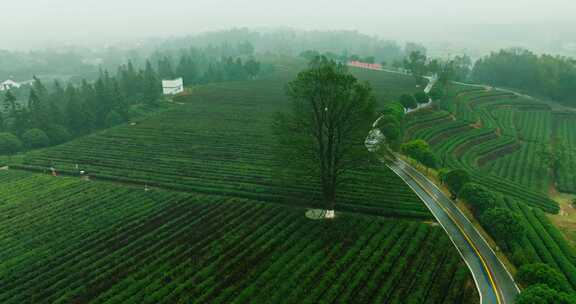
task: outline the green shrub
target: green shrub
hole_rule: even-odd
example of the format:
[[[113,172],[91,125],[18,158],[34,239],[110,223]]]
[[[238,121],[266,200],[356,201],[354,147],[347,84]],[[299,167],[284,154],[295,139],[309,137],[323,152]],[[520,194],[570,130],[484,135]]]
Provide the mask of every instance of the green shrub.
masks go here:
[[[493,208],[497,206],[497,198],[496,194],[482,186],[478,184],[474,183],[466,183],[459,192],[459,197],[469,203],[472,208],[477,216],[481,214],[487,210]]]
[[[481,222],[486,229],[492,233],[493,237],[504,242],[515,239],[519,239],[524,236],[525,230],[519,218],[519,215],[505,208],[496,207],[485,211],[481,216]]]
[[[424,104],[428,102],[429,100],[429,96],[425,92],[421,91],[418,92],[414,94],[414,98],[418,104]]]
[[[460,169],[455,169],[448,172],[445,176],[445,180],[446,184],[453,195],[456,196],[458,195],[465,184],[469,183],[471,179],[467,171]]]
[[[529,287],[522,291],[516,299],[516,304],[576,304],[576,298],[574,294],[569,294],[557,291],[543,284],[537,284]]]
[[[438,171],[438,177],[441,183],[444,184],[446,183],[446,176],[450,171],[451,170],[447,168],[443,168]]]
[[[431,99],[435,101],[441,99],[443,96],[444,98],[444,93],[442,89],[436,86],[430,91],[429,95]]]
[[[393,116],[399,121],[401,121],[405,113],[404,114],[404,109],[403,105],[399,102],[393,101],[395,102],[389,102],[385,104],[382,110],[382,115],[389,115]]]
[[[125,122],[124,118],[116,111],[115,110],[111,110],[106,116],[105,121],[105,123],[107,127],[112,127],[121,124]]]
[[[417,139],[403,144],[401,146],[401,151],[406,155],[416,160],[424,165],[428,167],[435,168],[437,163],[436,159],[434,155],[431,151],[429,146],[427,142],[421,139]]]
[[[413,96],[412,95],[404,94],[405,95],[401,95],[399,101],[402,105],[404,108],[409,109],[415,108],[417,107],[417,103]]]
[[[383,114],[378,121],[378,126],[377,126],[386,137],[387,140],[392,143],[398,141],[401,133],[400,128],[401,128],[399,119],[398,119],[397,115],[389,114]]]
[[[22,135],[22,139],[23,141],[25,146],[30,149],[46,147],[50,144],[50,140],[46,133],[43,131],[39,129],[31,129],[27,131]]]
[[[62,125],[52,124],[53,125],[49,125],[46,129],[46,133],[49,139],[50,143],[55,145],[63,143],[71,139],[71,135],[69,131],[63,126]]]
[[[553,289],[560,291],[571,291],[571,287],[562,274],[557,270],[546,264],[540,263],[531,264],[523,265],[516,274],[516,278],[519,283],[526,287],[538,284],[544,284]]]
[[[14,135],[10,133],[0,133],[0,154],[12,154],[17,152],[21,150],[22,148],[22,142]]]

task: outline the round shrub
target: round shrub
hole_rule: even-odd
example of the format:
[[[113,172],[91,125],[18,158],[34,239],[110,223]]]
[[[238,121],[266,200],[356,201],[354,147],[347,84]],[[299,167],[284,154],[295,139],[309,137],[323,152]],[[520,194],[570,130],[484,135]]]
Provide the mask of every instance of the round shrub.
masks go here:
[[[106,116],[105,119],[105,123],[107,127],[112,127],[121,124],[125,122],[121,115],[116,111],[115,110],[111,110]]]
[[[414,94],[414,99],[415,99],[417,103],[422,104],[428,103],[429,101],[428,93],[427,95],[424,91],[420,91]]]
[[[23,141],[25,146],[30,149],[46,147],[50,144],[50,140],[46,133],[43,131],[39,129],[31,129],[27,131],[22,135],[22,139]]]
[[[402,105],[404,108],[409,109],[415,108],[417,107],[417,103],[413,96],[411,95],[405,94],[400,96],[399,101]]]
[[[65,142],[71,139],[71,135],[69,131],[63,126],[61,125],[54,124],[49,126],[46,129],[46,133],[48,137],[51,144],[60,144]]]
[[[444,96],[444,93],[441,88],[440,88],[436,86],[430,91],[429,95],[431,99],[436,101],[440,99]]]
[[[14,135],[10,133],[0,133],[0,154],[12,154],[17,152],[21,150],[22,148],[22,142]]]
[[[518,304],[576,304],[576,298],[573,294],[569,294],[557,291],[543,284],[538,284],[529,287],[522,291],[517,297],[515,303]]]
[[[451,192],[454,196],[458,195],[465,184],[469,183],[471,179],[469,175],[465,170],[460,169],[456,169],[448,172],[445,176],[445,182]]]
[[[384,105],[384,106],[382,110],[382,115],[390,115],[396,118],[398,120],[396,121],[401,121],[403,116],[404,116],[404,108],[402,104],[398,102],[389,102]]]
[[[481,215],[481,221],[484,227],[498,240],[506,241],[522,238],[525,231],[520,221],[519,215],[507,209],[498,207],[487,210]]]
[[[475,183],[466,183],[461,189],[459,193],[459,197],[469,203],[473,209],[476,215],[480,215],[485,211],[489,209],[493,208],[497,206],[497,198],[495,194],[491,191],[480,185]]]
[[[558,291],[570,291],[571,287],[562,274],[557,270],[546,264],[540,263],[531,264],[523,265],[516,274],[516,278],[520,284],[526,287],[533,285],[540,284],[545,284],[549,287]]]

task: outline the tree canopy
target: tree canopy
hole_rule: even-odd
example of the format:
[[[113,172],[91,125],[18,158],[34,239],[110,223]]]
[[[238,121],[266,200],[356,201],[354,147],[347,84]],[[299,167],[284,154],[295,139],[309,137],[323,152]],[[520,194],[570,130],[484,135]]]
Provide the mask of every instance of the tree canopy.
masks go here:
[[[414,94],[414,98],[418,104],[424,104],[428,102],[429,100],[429,95],[422,91],[419,91]]]
[[[475,183],[470,183],[465,184],[462,188],[459,193],[459,197],[469,203],[473,209],[476,215],[479,216],[484,212],[489,209],[497,207],[497,198],[495,193],[480,185]]]
[[[412,109],[417,107],[417,103],[415,99],[412,95],[408,94],[404,94],[400,96],[399,101],[405,109]]]
[[[427,142],[421,139],[416,139],[401,145],[401,151],[406,155],[416,160],[426,166],[432,168],[436,168],[437,161]]]
[[[446,184],[451,192],[454,196],[458,196],[461,190],[471,179],[467,171],[460,169],[455,169],[450,171],[446,174],[444,178]]]
[[[291,101],[291,107],[289,112],[279,114],[276,118],[274,128],[280,144],[279,156],[282,164],[290,163],[290,168],[283,167],[302,177],[308,175],[317,179],[321,186],[324,201],[328,210],[333,210],[336,202],[337,187],[343,182],[342,176],[347,170],[363,165],[368,155],[363,142],[375,118],[374,101],[369,84],[360,82],[342,65],[323,57],[317,57],[310,64],[308,68],[301,72],[287,85],[287,93]]]
[[[557,291],[544,284],[537,284],[539,285],[534,285],[527,288],[520,293],[516,299],[516,304],[576,304],[576,297],[573,293],[571,294],[566,293]]]
[[[40,148],[48,146],[50,144],[50,140],[48,136],[47,136],[45,132],[39,129],[31,129],[27,131],[22,135],[22,138],[25,146],[31,149],[36,148]]]
[[[17,152],[21,150],[22,148],[22,142],[14,135],[10,133],[0,133],[0,154],[12,154]]]
[[[115,75],[102,68],[94,81],[71,81],[64,85],[57,80],[52,83],[44,83],[39,77],[34,77],[28,92],[19,89],[16,95],[10,89],[1,97],[0,122],[0,132],[11,133],[24,141],[27,149],[32,148],[23,137],[24,132],[31,129],[38,129],[47,134],[50,144],[58,144],[75,137],[83,135],[130,120],[132,106],[152,110],[157,106],[161,98],[162,92],[161,78],[183,77],[186,85],[223,81],[246,80],[254,78],[261,73],[261,64],[249,55],[249,46],[245,44],[241,47],[229,49],[225,47],[190,48],[176,53],[168,51],[154,53],[138,67],[130,60],[124,64],[119,64]],[[228,56],[218,56],[224,53]]]
[[[410,52],[408,56],[404,60],[404,68],[409,71],[414,78],[417,84],[423,84],[423,77],[427,70],[427,64],[426,60],[427,60],[426,54],[418,50]]]
[[[564,276],[557,270],[546,264],[540,263],[536,263],[534,264],[528,264],[521,266],[516,275],[516,279],[517,279],[519,283],[526,287],[538,284],[544,284],[553,289],[559,291],[571,292],[571,287]]]
[[[521,238],[524,234],[524,227],[520,222],[519,215],[505,208],[498,207],[485,210],[487,211],[483,212],[480,219],[486,229],[490,231],[495,238],[503,241],[507,241]]]

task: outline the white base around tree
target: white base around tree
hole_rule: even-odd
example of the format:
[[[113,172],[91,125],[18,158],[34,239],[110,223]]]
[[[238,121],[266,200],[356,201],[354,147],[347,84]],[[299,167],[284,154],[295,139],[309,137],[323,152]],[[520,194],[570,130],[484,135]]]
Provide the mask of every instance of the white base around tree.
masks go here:
[[[325,217],[327,219],[331,219],[335,218],[335,211],[333,210],[326,210]]]
[[[334,210],[316,209],[308,209],[305,214],[307,218],[315,220],[326,219],[334,219],[335,217],[335,212]]]

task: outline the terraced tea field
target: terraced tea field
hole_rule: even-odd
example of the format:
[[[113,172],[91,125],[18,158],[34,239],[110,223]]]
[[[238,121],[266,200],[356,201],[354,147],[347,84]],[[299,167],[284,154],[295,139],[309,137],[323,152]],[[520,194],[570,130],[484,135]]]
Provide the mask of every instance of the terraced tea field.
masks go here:
[[[146,191],[139,187],[14,171],[0,171],[0,239],[3,245],[0,253],[0,303],[37,303],[42,302],[65,303],[247,303],[264,302],[285,303],[352,302],[421,303],[477,303],[478,297],[468,270],[441,228],[424,223],[348,213],[343,213],[333,222],[324,223],[307,219],[302,208],[226,196],[204,195],[154,189]]]
[[[536,101],[518,97],[510,93],[491,90],[457,88],[460,92],[440,103],[442,109],[421,112],[409,117],[412,127],[416,132],[408,133],[408,138],[422,138],[429,141],[440,158],[447,166],[466,168],[477,180],[506,194],[514,196],[531,205],[539,207],[546,211],[554,213],[558,212],[558,204],[547,198],[550,181],[547,167],[539,153],[543,145],[548,144],[552,134],[552,116],[550,108],[545,104]],[[431,117],[440,116],[451,117],[451,120],[442,120],[432,125],[427,122]]]
[[[439,109],[422,111],[407,116],[408,138],[422,138],[428,140],[444,167],[463,168],[470,173],[474,181],[506,195],[506,206],[520,215],[526,231],[526,237],[509,243],[505,249],[513,263],[518,266],[528,263],[542,262],[558,269],[576,290],[576,252],[543,212],[558,213],[558,204],[547,196],[551,180],[549,171],[539,152],[554,134],[566,140],[570,151],[574,151],[576,142],[575,115],[553,115],[550,109],[538,102],[511,96],[507,93],[489,91],[465,90],[458,94],[456,98],[445,100],[439,106],[452,112]],[[574,181],[570,165],[563,164],[557,187],[563,191],[569,190]]]
[[[530,205],[538,207],[555,214],[558,210],[558,204],[549,199],[545,193],[547,179],[542,174],[543,170],[541,159],[535,158],[535,152],[538,148],[536,144],[526,145],[520,145],[517,138],[499,134],[496,129],[478,127],[460,120],[441,110],[425,110],[413,114],[409,121],[412,131],[407,133],[408,138],[421,138],[428,141],[439,158],[441,165],[453,168],[463,168],[469,171],[476,181],[501,192],[515,197]],[[449,119],[434,120],[434,117],[453,117]],[[505,161],[508,157],[513,161]],[[533,171],[534,167],[540,170]],[[524,176],[520,173],[527,172]],[[430,119],[434,124],[429,123]]]
[[[566,240],[559,230],[555,227],[541,210],[527,207],[526,205],[512,200],[507,200],[507,206],[512,210],[521,215],[522,223],[526,229],[526,236],[522,239],[510,244],[512,253],[518,250],[523,252],[521,257],[516,256],[516,264],[527,263],[545,263],[559,270],[566,278],[571,285],[574,291],[576,291],[576,252]]]
[[[274,113],[287,105],[283,88],[300,66],[282,65],[271,77],[248,82],[222,83],[194,88],[193,94],[178,98],[169,109],[136,121],[61,145],[2,160],[11,170],[0,170],[0,239],[3,245],[0,255],[0,303],[46,302],[65,303],[258,303],[379,302],[400,303],[478,303],[479,297],[468,269],[442,229],[431,222],[432,216],[424,205],[402,181],[386,167],[367,159],[365,169],[350,172],[348,186],[339,193],[337,220],[327,222],[314,221],[304,217],[305,209],[319,204],[318,186],[304,175],[301,181],[286,181],[277,173],[278,165],[274,158],[275,142],[270,130]],[[373,82],[380,104],[415,89],[412,79],[400,75],[357,70],[358,77]],[[52,165],[59,172],[58,178],[45,174]],[[91,181],[78,178],[79,170],[88,171]]]

